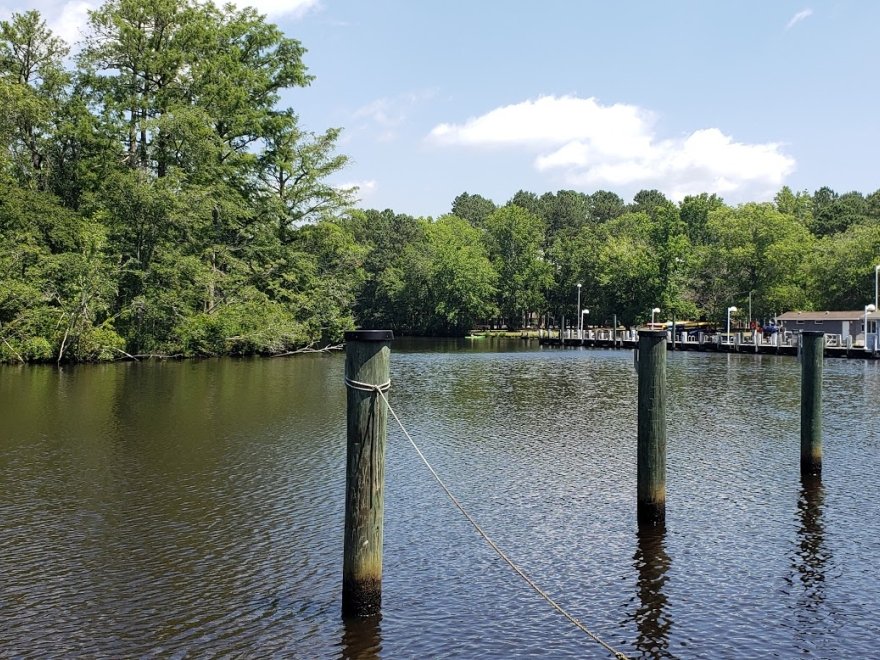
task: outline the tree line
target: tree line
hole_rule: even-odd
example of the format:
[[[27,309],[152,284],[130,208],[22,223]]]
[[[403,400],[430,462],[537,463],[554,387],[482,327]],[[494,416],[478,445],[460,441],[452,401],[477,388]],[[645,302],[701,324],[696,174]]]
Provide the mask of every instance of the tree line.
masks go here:
[[[729,305],[745,310],[750,299],[753,319],[769,319],[788,310],[861,309],[874,299],[874,266],[880,263],[880,192],[838,194],[826,186],[812,194],[783,187],[770,202],[729,206],[715,194],[692,195],[675,204],[657,190],[641,190],[629,204],[612,191],[589,193],[566,190],[541,195],[521,190],[501,206],[477,194],[462,193],[453,201],[450,214],[435,221],[418,219],[388,211],[358,211],[345,223],[373,255],[365,261],[366,282],[356,301],[356,317],[366,322],[420,334],[459,334],[488,321],[516,329],[531,321],[559,323],[563,316],[576,325],[578,283],[590,325],[610,325],[614,316],[621,325],[634,325],[650,320],[652,308],[660,307],[662,319],[723,321]]]
[[[19,13],[0,23],[0,296],[0,360],[8,362],[108,360],[144,356],[272,354],[339,341],[344,330],[357,326],[390,328],[406,334],[462,335],[483,322],[517,328],[536,319],[575,318],[577,283],[594,325],[616,318],[625,326],[645,321],[656,306],[667,316],[719,320],[729,305],[743,306],[751,291],[753,317],[767,317],[791,309],[859,309],[873,298],[873,268],[880,258],[880,193],[794,192],[784,187],[771,203],[728,206],[717,195],[695,195],[676,204],[654,189],[639,192],[629,204],[613,192],[517,193],[501,206],[477,194],[462,193],[452,201],[449,214],[437,219],[353,207],[355,191],[335,188],[326,179],[344,168],[347,157],[336,152],[339,127],[316,133],[302,127],[294,110],[279,105],[282,90],[308,87],[312,79],[303,61],[306,49],[252,9],[239,10],[191,0],[110,0],[90,14],[88,35],[73,58],[37,12]]]

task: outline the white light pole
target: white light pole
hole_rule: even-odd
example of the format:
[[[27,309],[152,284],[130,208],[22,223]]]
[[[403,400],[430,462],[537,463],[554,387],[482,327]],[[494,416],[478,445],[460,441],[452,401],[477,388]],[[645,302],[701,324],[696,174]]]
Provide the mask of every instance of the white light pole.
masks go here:
[[[584,308],[582,311],[581,320],[582,318],[582,324],[581,322],[582,329],[584,328],[586,324],[584,322],[584,317],[589,314],[590,310],[588,308]]]
[[[659,313],[661,311],[659,307],[656,307],[651,309],[651,325],[653,329],[653,327],[655,320],[655,314]]]
[[[880,264],[875,266],[875,298],[874,305],[876,310],[880,305],[880,300],[878,300],[878,293],[880,293],[878,290],[878,274],[880,274]]]
[[[751,328],[752,312],[752,295],[754,291],[750,289],[748,297],[748,322],[749,328]]]
[[[734,313],[738,311],[737,307],[733,306],[727,307],[727,343],[730,344],[730,321],[731,313]]]
[[[581,292],[582,284],[577,282],[577,296],[578,318],[578,339],[582,338],[581,331],[582,333],[582,317],[580,305],[581,305]]]
[[[869,351],[868,344],[868,314],[875,312],[877,308],[875,304],[870,304],[865,307],[864,328],[864,347],[865,351]],[[876,346],[876,338],[875,340],[875,348]]]

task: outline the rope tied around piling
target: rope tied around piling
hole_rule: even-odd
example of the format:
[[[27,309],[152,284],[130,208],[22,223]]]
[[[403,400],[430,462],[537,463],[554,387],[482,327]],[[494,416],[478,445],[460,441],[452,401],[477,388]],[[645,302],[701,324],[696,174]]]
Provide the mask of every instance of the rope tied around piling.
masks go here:
[[[353,380],[345,377],[345,385],[354,390],[376,392],[381,398],[402,432],[446,495],[454,505],[502,560],[516,573],[538,594],[544,599],[556,610],[583,632],[614,656],[615,660],[629,660],[628,656],[614,648],[591,631],[577,618],[560,605],[523,571],[489,536],[452,493],[421,451],[404,426],[385,395],[391,386],[391,380],[379,385],[365,383]]]
[[[391,380],[379,385],[371,384],[358,381],[345,377],[345,383],[347,387],[357,390],[362,391],[383,393],[389,390],[391,386]]]

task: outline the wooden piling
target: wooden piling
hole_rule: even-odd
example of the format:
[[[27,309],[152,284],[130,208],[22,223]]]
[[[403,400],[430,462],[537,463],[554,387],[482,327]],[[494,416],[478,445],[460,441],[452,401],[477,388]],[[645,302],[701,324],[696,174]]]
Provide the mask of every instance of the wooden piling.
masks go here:
[[[342,610],[344,616],[367,616],[379,613],[381,605],[384,497],[384,461],[387,426],[387,409],[378,393],[366,386],[383,386],[390,382],[390,344],[394,333],[386,330],[360,330],[345,333],[345,376],[347,388],[347,453],[345,523],[342,596]]]
[[[665,330],[639,330],[638,385],[637,458],[637,517],[639,525],[663,525],[665,521],[666,475],[666,344],[667,338]]]
[[[800,462],[802,475],[820,475],[822,467],[822,422],[821,418],[822,402],[822,385],[824,342],[824,333],[819,331],[802,331],[800,335],[801,389],[801,455]]]

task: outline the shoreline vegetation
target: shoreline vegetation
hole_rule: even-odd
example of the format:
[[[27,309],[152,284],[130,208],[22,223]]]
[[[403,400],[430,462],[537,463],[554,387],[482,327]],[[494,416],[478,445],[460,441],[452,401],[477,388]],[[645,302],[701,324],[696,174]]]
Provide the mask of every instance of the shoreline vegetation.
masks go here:
[[[645,324],[659,306],[659,317],[722,322],[730,305],[743,310],[734,321],[761,320],[790,310],[860,309],[874,297],[874,265],[880,262],[880,192],[793,191],[784,186],[771,201],[731,206],[715,194],[701,193],[673,201],[657,190],[642,190],[628,203],[612,191],[517,192],[502,205],[467,191],[452,199],[450,213],[436,219],[355,207],[357,189],[336,187],[327,181],[344,170],[348,159],[335,150],[342,128],[317,131],[301,126],[295,109],[279,105],[283,90],[307,87],[313,79],[305,64],[306,48],[252,9],[221,8],[212,3],[109,0],[90,13],[88,32],[70,59],[70,46],[52,34],[38,12],[15,13],[0,24],[0,333],[0,363],[66,363],[226,355],[291,355],[338,345],[344,331],[358,327],[387,328],[404,335],[465,337],[481,326],[507,327],[514,338],[533,325],[575,325],[580,308],[589,310],[589,326]]]

